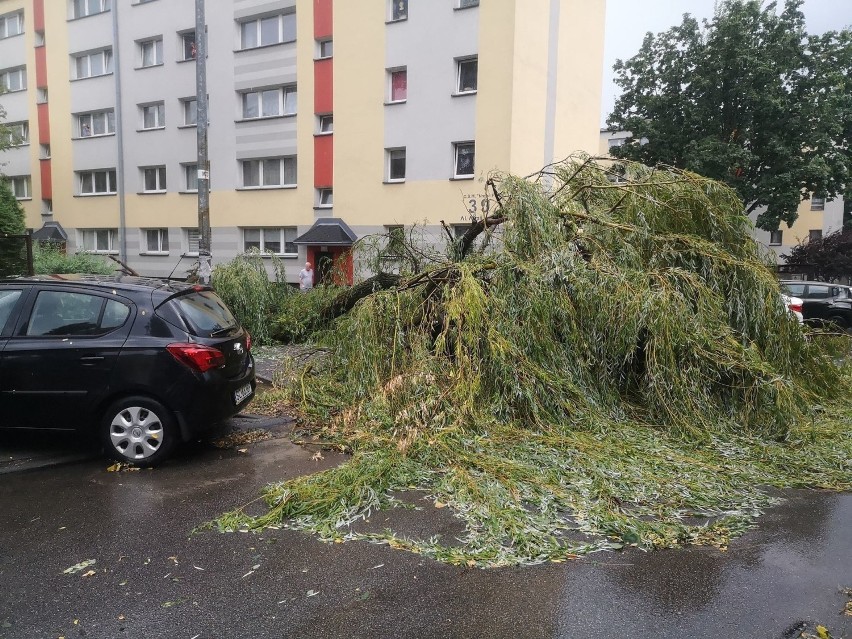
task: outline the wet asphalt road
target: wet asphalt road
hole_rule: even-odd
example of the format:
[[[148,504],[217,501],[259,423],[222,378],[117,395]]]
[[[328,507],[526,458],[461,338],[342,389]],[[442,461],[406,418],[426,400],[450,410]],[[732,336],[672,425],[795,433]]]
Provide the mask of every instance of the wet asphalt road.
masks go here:
[[[84,456],[71,463],[0,474],[0,638],[178,638],[182,639],[296,637],[566,637],[754,638],[789,639],[821,622],[837,637],[852,637],[852,618],[840,614],[847,599],[839,589],[852,586],[852,494],[797,492],[761,520],[759,529],[733,542],[727,552],[705,548],[649,553],[635,551],[593,555],[573,562],[525,568],[484,570],[450,567],[411,554],[361,542],[327,545],[300,533],[273,530],[262,534],[190,533],[194,527],[235,506],[251,502],[266,483],[323,469],[341,460],[329,453],[314,461],[311,453],[280,438],[247,446],[245,453],[196,445],[156,470],[107,473],[108,462]],[[453,533],[454,522],[440,519],[447,512],[428,508],[402,519],[413,534]],[[63,570],[91,558],[97,562],[73,575]],[[385,514],[374,516],[379,527]]]

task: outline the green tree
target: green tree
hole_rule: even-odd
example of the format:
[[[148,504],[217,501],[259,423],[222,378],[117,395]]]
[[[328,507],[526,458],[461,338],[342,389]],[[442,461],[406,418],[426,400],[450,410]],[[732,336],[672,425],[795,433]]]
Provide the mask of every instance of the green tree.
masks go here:
[[[631,60],[615,62],[616,82],[623,91],[607,121],[610,129],[631,131],[633,138],[613,154],[652,165],[665,164],[699,173],[729,184],[743,200],[747,214],[764,207],[757,220],[758,227],[774,231],[782,220],[790,224],[796,219],[798,204],[812,193],[830,199],[842,194],[850,179],[852,164],[849,142],[852,137],[852,31],[831,31],[819,36],[806,34],[800,0],[786,0],[780,10],[775,1],[764,5],[758,0],[725,0],[718,5],[714,18],[701,25],[686,13],[681,24],[657,35],[647,34],[638,53]]]
[[[840,278],[852,276],[852,229],[840,229],[818,239],[806,240],[793,247],[789,254],[782,255],[788,266],[795,267],[812,277],[822,280],[835,280]]]
[[[25,246],[22,241],[3,237],[9,235],[22,235],[26,229],[25,225],[24,212],[14,195],[6,180],[0,176],[0,276],[9,275],[18,275],[23,273],[25,268],[25,259],[24,254]]]

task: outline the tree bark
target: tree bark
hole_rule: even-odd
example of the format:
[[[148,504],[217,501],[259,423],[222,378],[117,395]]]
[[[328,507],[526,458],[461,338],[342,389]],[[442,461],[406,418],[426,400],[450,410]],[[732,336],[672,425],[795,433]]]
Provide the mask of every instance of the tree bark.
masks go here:
[[[377,291],[387,289],[398,285],[401,279],[399,275],[384,273],[380,273],[357,284],[342,292],[322,311],[321,316],[323,320],[330,321],[350,311],[358,301]]]

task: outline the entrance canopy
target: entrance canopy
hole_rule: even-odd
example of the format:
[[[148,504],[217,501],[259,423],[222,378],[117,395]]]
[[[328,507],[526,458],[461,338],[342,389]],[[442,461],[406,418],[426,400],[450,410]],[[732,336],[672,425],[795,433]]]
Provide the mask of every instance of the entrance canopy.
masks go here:
[[[357,240],[357,236],[343,220],[339,218],[319,218],[309,230],[294,240],[294,243],[298,245],[310,245],[333,246],[337,247],[344,246],[351,246]]]

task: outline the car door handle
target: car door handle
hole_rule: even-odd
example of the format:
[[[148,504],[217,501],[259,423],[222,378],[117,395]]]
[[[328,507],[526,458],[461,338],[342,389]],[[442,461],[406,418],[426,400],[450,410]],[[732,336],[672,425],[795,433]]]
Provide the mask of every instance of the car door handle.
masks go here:
[[[79,358],[83,365],[92,365],[98,362],[102,362],[105,358],[102,356],[90,356],[86,357]]]

